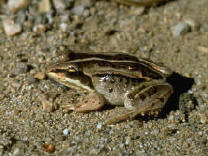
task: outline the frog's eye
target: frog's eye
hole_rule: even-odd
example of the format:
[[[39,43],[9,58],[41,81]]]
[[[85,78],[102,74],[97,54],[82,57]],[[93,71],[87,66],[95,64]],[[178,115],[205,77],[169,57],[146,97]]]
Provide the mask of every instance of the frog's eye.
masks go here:
[[[75,72],[79,71],[79,68],[77,66],[73,65],[69,65],[68,67],[68,71],[71,72]]]

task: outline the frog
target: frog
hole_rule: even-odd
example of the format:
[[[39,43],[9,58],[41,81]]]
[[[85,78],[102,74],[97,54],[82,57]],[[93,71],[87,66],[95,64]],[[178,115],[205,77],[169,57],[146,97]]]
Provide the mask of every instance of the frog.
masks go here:
[[[61,107],[65,109],[85,113],[83,112],[97,111],[103,108],[106,103],[115,106],[124,106],[125,111],[118,115],[109,119],[104,123],[108,124],[112,124],[129,119],[133,119],[140,114],[140,115],[151,114],[157,114],[162,110],[174,91],[171,84],[167,82],[167,78],[174,72],[165,66],[146,59],[137,57],[131,54],[114,52],[104,53],[89,53],[68,51],[61,55],[60,60],[47,66],[46,71],[46,75],[57,82],[69,88],[72,88],[87,94],[75,105],[66,104]]]

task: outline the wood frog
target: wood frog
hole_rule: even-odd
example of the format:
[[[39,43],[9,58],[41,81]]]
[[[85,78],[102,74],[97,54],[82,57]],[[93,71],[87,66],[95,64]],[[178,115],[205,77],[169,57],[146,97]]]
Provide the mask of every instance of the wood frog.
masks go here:
[[[165,79],[172,74],[171,70],[161,65],[154,63],[151,61],[123,53],[77,53],[71,52],[66,54],[62,55],[62,61],[49,65],[46,70],[46,73],[48,77],[70,88],[74,88],[88,93],[88,96],[84,97],[75,105],[65,105],[64,108],[78,112],[87,112],[101,109],[104,105],[106,103],[113,105],[118,105],[126,107],[126,112],[108,120],[106,123],[115,123],[124,120],[133,118],[139,114],[154,113],[158,113],[162,109],[173,92],[173,87]]]

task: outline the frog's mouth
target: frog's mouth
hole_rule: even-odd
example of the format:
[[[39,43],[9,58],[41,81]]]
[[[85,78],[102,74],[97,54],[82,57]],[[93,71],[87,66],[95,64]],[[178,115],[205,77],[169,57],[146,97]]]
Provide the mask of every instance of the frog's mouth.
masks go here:
[[[47,76],[52,79],[59,83],[60,83],[70,88],[79,89],[83,89],[89,92],[93,92],[93,87],[91,79],[87,76],[80,72],[69,72],[58,69],[59,70],[54,70],[50,72],[47,73]]]

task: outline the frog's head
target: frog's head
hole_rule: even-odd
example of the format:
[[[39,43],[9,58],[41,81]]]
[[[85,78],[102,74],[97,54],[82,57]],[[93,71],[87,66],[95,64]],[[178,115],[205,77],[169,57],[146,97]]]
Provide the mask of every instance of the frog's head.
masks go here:
[[[91,83],[90,78],[82,73],[82,69],[80,67],[78,63],[74,62],[59,62],[48,66],[46,70],[46,75],[50,78],[56,81],[57,82],[62,84],[68,87],[77,89],[81,88],[87,90],[87,91],[91,91],[92,84]]]

